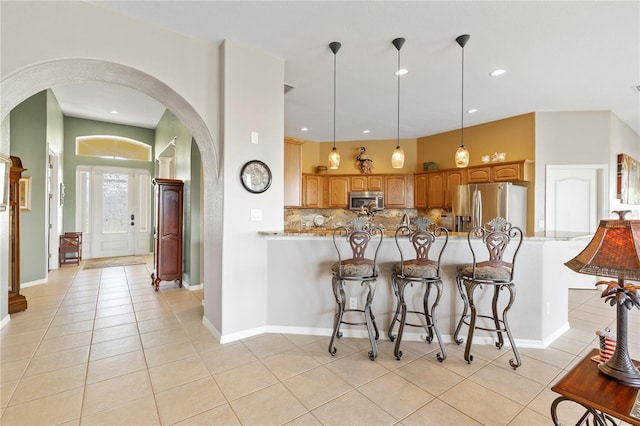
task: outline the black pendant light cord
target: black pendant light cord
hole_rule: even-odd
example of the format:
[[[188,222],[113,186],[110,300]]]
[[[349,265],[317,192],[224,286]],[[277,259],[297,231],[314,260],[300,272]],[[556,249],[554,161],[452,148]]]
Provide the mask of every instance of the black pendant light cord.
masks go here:
[[[461,145],[459,146],[463,147],[464,145],[464,67],[464,46],[462,46],[462,62],[461,85]]]
[[[400,127],[400,49],[398,49],[398,64],[396,73],[397,75],[397,143],[396,150],[400,147],[399,143]]]
[[[336,91],[336,79],[337,57],[337,53],[341,47],[341,42],[331,42],[329,46],[334,55],[334,59],[333,82],[333,150],[336,151]]]

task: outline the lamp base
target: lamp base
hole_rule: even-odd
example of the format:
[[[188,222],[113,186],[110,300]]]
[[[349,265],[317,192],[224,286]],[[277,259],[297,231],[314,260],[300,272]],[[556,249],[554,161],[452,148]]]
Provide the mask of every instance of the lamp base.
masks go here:
[[[623,304],[617,304],[617,337],[616,348],[611,358],[604,363],[597,365],[602,373],[616,380],[625,385],[632,387],[640,387],[640,373],[628,354],[627,339],[627,320],[628,312]]]
[[[631,367],[625,366],[621,368],[615,365],[609,365],[609,361],[598,365],[598,367],[602,373],[614,379],[627,386],[634,387],[640,387],[640,372],[632,365]]]

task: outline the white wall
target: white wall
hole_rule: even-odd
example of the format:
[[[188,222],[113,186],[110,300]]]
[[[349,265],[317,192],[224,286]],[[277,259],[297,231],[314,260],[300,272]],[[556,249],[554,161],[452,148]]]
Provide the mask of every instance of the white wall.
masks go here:
[[[223,64],[224,194],[222,323],[221,335],[244,333],[249,335],[265,331],[267,304],[266,243],[257,231],[283,229],[284,187],[283,183],[284,155],[284,61],[229,41],[225,41],[223,48]],[[239,177],[242,164],[255,159],[263,161],[270,167],[273,177],[271,187],[263,194],[253,194],[243,189]],[[262,220],[251,221],[251,210],[261,211]],[[251,132],[258,132],[258,144],[251,144]]]
[[[608,213],[619,205],[615,198],[616,153],[625,152],[636,158],[640,158],[640,137],[616,116],[608,111],[585,111],[583,112],[538,112],[535,116],[535,172],[536,176],[535,195],[535,231],[544,231],[540,224],[545,218],[545,169],[547,165],[569,165],[576,164],[605,165],[609,168],[606,180],[608,197],[604,200],[603,213],[608,218]]]
[[[0,211],[0,298],[0,327],[5,321],[9,320],[8,311],[9,270],[9,211],[8,208],[4,211]],[[9,157],[10,121],[9,115],[2,121],[0,127],[0,154],[4,157]]]

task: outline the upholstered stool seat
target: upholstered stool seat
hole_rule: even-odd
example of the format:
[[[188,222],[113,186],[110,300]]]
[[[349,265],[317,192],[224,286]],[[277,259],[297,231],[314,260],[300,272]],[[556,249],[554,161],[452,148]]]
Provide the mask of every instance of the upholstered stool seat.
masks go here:
[[[396,307],[389,329],[389,337],[391,341],[395,341],[394,354],[399,361],[402,356],[401,345],[405,326],[417,327],[425,329],[427,333],[426,340],[429,344],[436,337],[440,346],[440,352],[436,356],[439,361],[446,359],[446,351],[442,341],[435,315],[435,311],[442,294],[442,282],[440,276],[440,259],[448,241],[448,231],[444,228],[437,226],[424,216],[416,220],[415,225],[403,225],[396,230],[395,239],[400,256],[400,262],[392,265],[392,282],[393,290],[397,300]],[[407,306],[405,292],[408,284],[412,288],[414,284],[423,284],[424,290],[421,309],[410,310]],[[401,240],[408,240],[415,253],[415,258],[405,260]],[[437,260],[429,259],[429,253],[437,239],[442,240],[442,246],[438,249]],[[433,301],[430,305],[430,295],[433,286],[437,290]],[[414,318],[418,318],[418,322],[411,322],[407,320],[407,314],[411,314]],[[395,323],[399,324],[398,333],[394,333]]]
[[[463,311],[454,334],[454,340],[457,344],[461,344],[463,340],[458,337],[463,324],[468,326],[468,332],[464,356],[468,363],[472,363],[473,357],[470,353],[475,329],[497,333],[498,340],[495,344],[499,350],[504,344],[503,333],[506,333],[515,357],[509,360],[511,367],[515,369],[521,365],[521,360],[507,320],[507,314],[515,300],[515,286],[513,279],[515,260],[522,243],[523,234],[521,229],[513,226],[503,218],[497,217],[480,227],[476,227],[469,232],[467,238],[474,262],[457,266],[457,284],[459,292],[464,304]],[[478,303],[482,298],[475,295],[476,289],[493,288],[493,293],[491,297],[491,312],[486,314],[478,314]],[[485,261],[478,261],[472,240],[481,239],[487,250],[489,259]],[[511,250],[510,261],[505,260],[508,246],[512,241],[516,242],[515,250]],[[502,290],[507,290],[509,297],[507,301],[500,303],[499,299]],[[477,318],[482,318],[492,325],[477,324]],[[504,306],[501,313],[497,307]]]
[[[377,254],[382,242],[383,232],[381,228],[373,225],[367,217],[357,217],[344,226],[335,227],[333,234],[333,243],[338,255],[338,261],[332,264],[331,268],[332,276],[332,285],[337,307],[334,319],[333,333],[329,345],[329,353],[333,356],[338,351],[334,344],[335,339],[343,337],[340,328],[342,324],[353,325],[366,325],[368,335],[371,345],[371,351],[367,354],[372,361],[378,354],[376,341],[379,337],[379,333],[371,307],[372,300],[375,294],[377,278],[379,271],[377,264]],[[359,283],[358,289],[364,287],[368,290],[366,294],[366,300],[362,309],[355,307],[348,307],[347,285],[350,282]],[[364,315],[364,321],[355,322],[345,319],[352,315]],[[343,260],[345,254],[350,257]]]

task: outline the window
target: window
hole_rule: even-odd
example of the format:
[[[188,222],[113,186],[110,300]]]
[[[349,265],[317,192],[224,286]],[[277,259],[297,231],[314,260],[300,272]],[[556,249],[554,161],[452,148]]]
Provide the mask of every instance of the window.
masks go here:
[[[151,161],[151,146],[141,142],[131,139],[122,137],[105,135],[91,135],[76,138],[76,155],[115,159],[122,159],[144,161]]]

